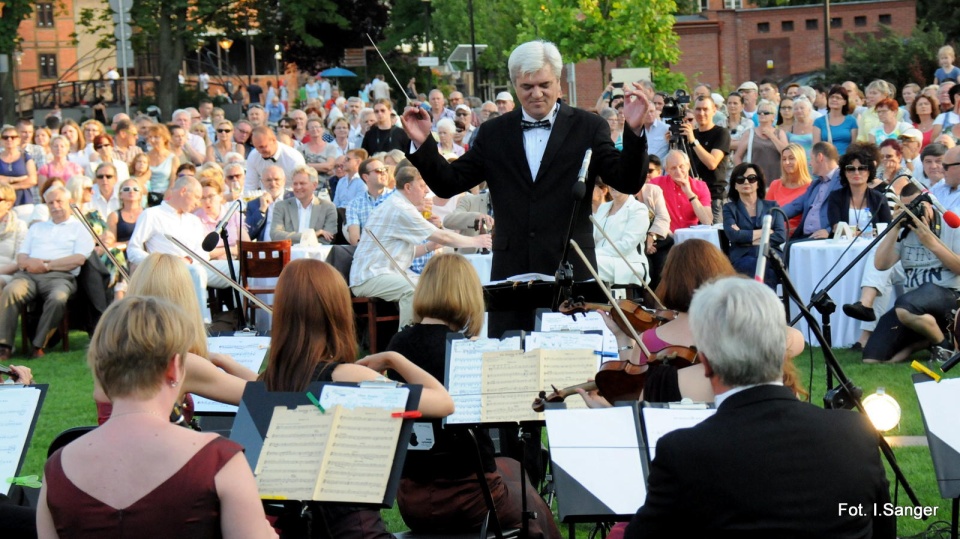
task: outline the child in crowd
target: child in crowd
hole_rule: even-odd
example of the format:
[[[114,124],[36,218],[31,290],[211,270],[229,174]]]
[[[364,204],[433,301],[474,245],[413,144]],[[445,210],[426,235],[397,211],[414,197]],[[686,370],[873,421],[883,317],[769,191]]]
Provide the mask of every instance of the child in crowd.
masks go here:
[[[955,57],[955,52],[951,45],[945,45],[938,50],[938,59],[940,67],[935,71],[935,81],[940,84],[947,80],[960,81],[960,68],[954,65]]]

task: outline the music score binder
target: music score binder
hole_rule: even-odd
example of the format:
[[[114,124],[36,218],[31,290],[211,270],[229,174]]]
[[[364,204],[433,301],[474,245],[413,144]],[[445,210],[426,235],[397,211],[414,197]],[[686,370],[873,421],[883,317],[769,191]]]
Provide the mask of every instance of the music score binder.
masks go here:
[[[48,388],[48,384],[41,384],[26,386],[15,384],[0,384],[0,408],[4,414],[4,419],[0,424],[0,493],[7,495],[12,485],[6,479],[19,476],[27,453]]]
[[[313,382],[305,392],[269,392],[263,383],[248,383],[230,435],[231,439],[243,445],[248,463],[255,472],[261,496],[264,500],[311,501],[391,507],[394,502],[413,425],[413,419],[391,417],[391,413],[417,410],[423,386],[379,382],[349,383],[329,383]],[[307,397],[307,391],[317,396],[323,412]]]
[[[269,350],[270,337],[265,336],[244,335],[240,336],[211,336],[207,338],[209,353],[220,353],[229,355],[240,364],[254,372],[260,373]],[[238,407],[194,394],[194,410],[197,415],[203,416],[208,415],[231,416],[237,412]]]
[[[956,419],[956,412],[960,405],[960,378],[944,379],[937,383],[925,374],[916,373],[912,377],[917,395],[937,482],[941,497],[945,499],[960,498],[960,432],[957,428]]]

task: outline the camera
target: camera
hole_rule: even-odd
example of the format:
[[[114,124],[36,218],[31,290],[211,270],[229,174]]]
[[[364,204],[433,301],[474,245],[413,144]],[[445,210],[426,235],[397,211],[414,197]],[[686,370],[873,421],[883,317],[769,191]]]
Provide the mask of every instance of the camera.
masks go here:
[[[689,104],[691,101],[689,94],[685,91],[681,89],[677,89],[673,96],[665,95],[663,96],[665,104],[661,112],[661,119],[670,126],[670,132],[672,140],[680,136],[680,128],[683,123],[685,109],[685,105]]]

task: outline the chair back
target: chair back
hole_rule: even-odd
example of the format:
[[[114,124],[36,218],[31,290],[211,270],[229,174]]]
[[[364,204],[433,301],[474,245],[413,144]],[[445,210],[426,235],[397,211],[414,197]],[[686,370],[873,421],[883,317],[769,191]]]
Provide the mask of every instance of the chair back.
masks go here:
[[[292,241],[289,239],[279,241],[259,242],[243,242],[240,259],[241,264],[242,284],[247,287],[247,278],[278,278],[283,268],[290,262]]]

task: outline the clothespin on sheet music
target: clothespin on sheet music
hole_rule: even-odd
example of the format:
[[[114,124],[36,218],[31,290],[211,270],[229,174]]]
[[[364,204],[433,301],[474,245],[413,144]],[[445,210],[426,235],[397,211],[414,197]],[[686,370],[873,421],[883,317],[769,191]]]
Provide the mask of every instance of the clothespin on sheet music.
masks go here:
[[[41,483],[39,479],[38,475],[30,475],[26,476],[12,477],[6,479],[6,483],[14,485],[18,485],[23,487],[36,488],[41,488]]]

